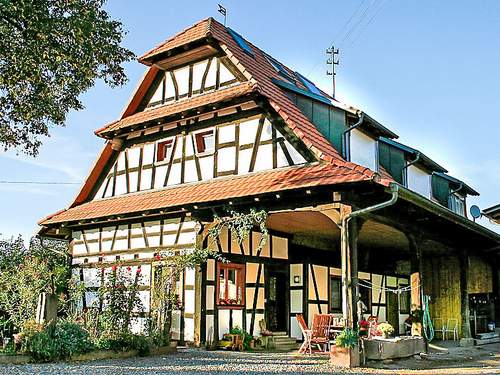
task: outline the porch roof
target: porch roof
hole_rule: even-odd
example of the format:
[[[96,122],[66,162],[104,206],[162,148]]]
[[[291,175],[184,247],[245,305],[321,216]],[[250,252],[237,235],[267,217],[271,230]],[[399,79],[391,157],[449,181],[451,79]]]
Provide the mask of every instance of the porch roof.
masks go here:
[[[44,226],[76,221],[97,219],[119,215],[171,208],[257,195],[267,193],[278,192],[310,187],[375,180],[384,185],[388,185],[391,181],[378,178],[378,175],[366,168],[359,166],[349,166],[323,162],[269,171],[253,173],[248,175],[224,178],[198,183],[191,183],[165,189],[140,193],[135,193],[112,198],[91,201],[56,213],[42,220],[38,223]]]

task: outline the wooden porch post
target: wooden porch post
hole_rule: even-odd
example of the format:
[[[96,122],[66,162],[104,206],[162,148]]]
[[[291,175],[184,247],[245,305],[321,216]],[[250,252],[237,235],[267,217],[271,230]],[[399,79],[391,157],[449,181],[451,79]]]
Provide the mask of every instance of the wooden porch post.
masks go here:
[[[354,328],[357,328],[358,318],[358,305],[359,295],[358,272],[358,236],[361,224],[360,219],[355,218],[350,221],[349,229],[350,231],[350,243],[349,243],[351,250],[351,271],[352,303],[352,323]]]
[[[459,255],[460,267],[460,288],[461,310],[461,333],[460,346],[473,346],[473,339],[471,334],[470,321],[469,299],[468,288],[468,279],[469,261],[468,250],[462,250]]]
[[[411,295],[411,310],[423,309],[422,303],[423,291],[423,263],[421,243],[421,239],[410,233],[406,233],[406,236],[409,242],[410,260],[410,273]],[[422,327],[415,326],[415,332],[412,326],[412,334],[422,336]]]
[[[358,289],[358,251],[357,247],[358,233],[358,223],[356,217],[346,223],[342,220],[341,231],[341,263],[342,285],[342,311],[344,320],[347,322],[346,327],[355,328],[357,324],[357,304],[359,292]],[[343,206],[341,212],[342,218],[348,215],[351,211],[350,206]]]

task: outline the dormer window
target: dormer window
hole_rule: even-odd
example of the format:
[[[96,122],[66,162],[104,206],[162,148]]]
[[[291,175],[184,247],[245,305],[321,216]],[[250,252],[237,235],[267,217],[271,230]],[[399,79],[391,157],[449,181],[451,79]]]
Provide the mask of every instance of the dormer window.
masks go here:
[[[158,142],[157,147],[156,162],[161,162],[165,160],[169,160],[172,150],[172,148],[173,142],[172,139],[168,140]]]
[[[213,152],[215,148],[215,140],[214,131],[212,128],[211,130],[205,131],[200,132],[195,135],[196,145],[196,150],[197,154],[199,154]]]
[[[459,195],[455,193],[453,193],[449,195],[449,206],[448,206],[450,210],[462,216],[465,216],[465,199]]]

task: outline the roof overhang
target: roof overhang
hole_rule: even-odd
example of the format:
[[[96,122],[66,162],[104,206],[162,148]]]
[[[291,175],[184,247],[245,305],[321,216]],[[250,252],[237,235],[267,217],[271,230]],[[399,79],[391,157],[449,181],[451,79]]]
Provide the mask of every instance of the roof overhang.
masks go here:
[[[404,187],[400,186],[399,190],[401,198],[424,209],[457,225],[469,231],[471,231],[477,234],[485,237],[500,245],[500,234],[495,232],[448,209],[435,202],[432,201]]]
[[[409,146],[403,144],[392,139],[385,138],[381,136],[380,141],[399,149],[412,157],[416,159],[418,155],[418,160],[415,164],[422,166],[428,170],[432,172],[437,172],[446,173],[447,171],[446,169],[437,163],[420,151]]]
[[[478,196],[480,195],[478,192],[462,181],[445,173],[440,172],[436,172],[435,174],[447,180],[453,184],[456,191],[474,196]]]
[[[482,214],[499,225],[500,223],[500,204],[493,206],[483,210]]]

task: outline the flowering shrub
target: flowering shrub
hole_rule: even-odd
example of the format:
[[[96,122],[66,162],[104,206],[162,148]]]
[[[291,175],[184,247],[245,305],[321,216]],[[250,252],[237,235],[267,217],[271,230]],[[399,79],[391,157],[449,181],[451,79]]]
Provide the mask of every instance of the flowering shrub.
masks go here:
[[[388,323],[382,323],[378,325],[378,331],[381,332],[384,337],[388,337],[393,334],[395,330],[394,329],[392,325]]]
[[[99,296],[98,305],[93,307],[99,309],[98,323],[101,334],[113,339],[118,338],[130,331],[130,326],[136,315],[143,311],[143,306],[138,292],[138,288],[142,277],[140,267],[133,273],[130,267],[122,267],[114,265],[106,276],[98,291]],[[105,273],[104,268],[101,272]]]

